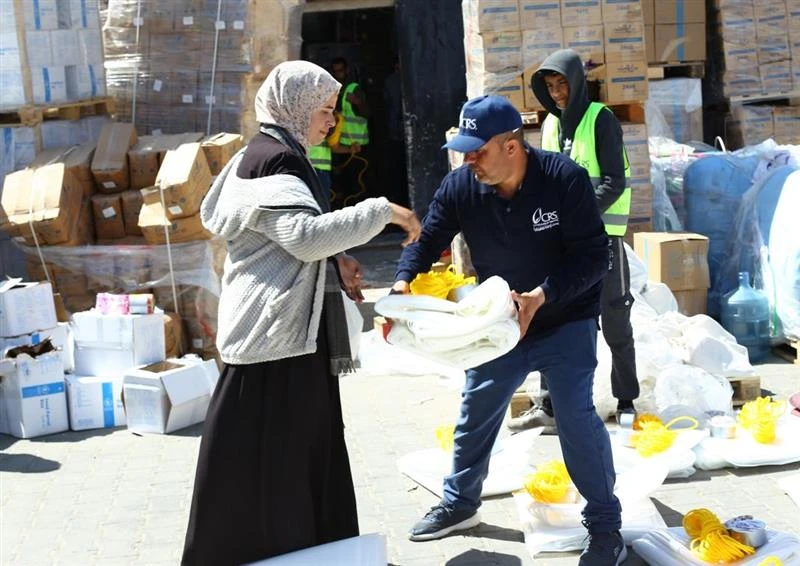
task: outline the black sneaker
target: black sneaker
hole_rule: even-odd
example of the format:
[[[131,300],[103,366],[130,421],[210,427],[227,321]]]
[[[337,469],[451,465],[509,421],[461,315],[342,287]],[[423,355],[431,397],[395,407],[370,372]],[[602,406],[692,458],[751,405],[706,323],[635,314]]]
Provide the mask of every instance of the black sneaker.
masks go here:
[[[610,533],[590,533],[588,545],[581,555],[579,562],[579,566],[616,566],[622,563],[627,557],[627,551],[623,540],[618,530]]]
[[[409,532],[409,539],[413,541],[424,541],[438,539],[452,532],[469,529],[478,525],[481,521],[477,511],[457,510],[440,503],[430,509],[423,518],[412,527]]]

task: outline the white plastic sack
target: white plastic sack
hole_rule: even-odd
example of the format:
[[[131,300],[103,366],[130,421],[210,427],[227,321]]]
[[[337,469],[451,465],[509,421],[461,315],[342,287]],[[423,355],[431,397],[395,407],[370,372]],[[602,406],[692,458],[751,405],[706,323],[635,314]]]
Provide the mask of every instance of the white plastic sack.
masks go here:
[[[364,321],[362,316],[356,303],[349,298],[343,291],[342,296],[348,331],[351,355],[353,360],[357,360],[359,353],[362,332]]]
[[[390,343],[429,359],[461,369],[470,369],[504,355],[519,342],[519,326],[516,319],[516,311],[508,285],[502,278],[495,276],[489,278],[459,302],[453,302],[428,296],[400,295],[390,295],[379,299],[375,305],[376,312],[394,321],[388,337]]]
[[[683,332],[681,343],[683,350],[683,359],[687,364],[701,368],[708,372],[717,376],[730,377],[744,377],[753,375],[753,369],[750,363],[746,347],[739,345],[733,336],[729,333],[716,321],[705,315],[697,315],[689,318]]]
[[[257,562],[251,563],[250,566],[307,566],[311,564],[323,564],[327,566],[387,566],[386,538],[383,534],[372,533],[301,550]]]
[[[693,555],[688,548],[690,538],[681,527],[673,527],[666,530],[648,533],[633,542],[633,548],[639,556],[651,566],[673,566],[677,564],[692,566],[708,566],[707,562],[701,560]],[[757,550],[755,554],[736,562],[736,566],[756,566],[768,556],[775,556],[780,559],[783,566],[800,566],[800,539],[797,535],[775,531],[768,529],[767,534],[768,542]]]
[[[678,405],[694,408],[701,414],[706,414],[711,412],[730,413],[733,391],[728,379],[721,377],[717,377],[700,368],[688,365],[673,365],[661,371],[657,377],[654,391],[657,410],[661,412],[671,406]]]
[[[482,497],[488,497],[510,493],[523,487],[523,478],[534,470],[529,461],[534,439],[542,433],[542,428],[531,429],[496,442],[491,456],[488,475],[483,484]],[[452,472],[453,453],[436,448],[418,451],[407,454],[400,458],[397,464],[400,472],[438,496],[442,497],[443,478]]]
[[[680,432],[671,446],[664,452],[647,457],[643,457],[634,449],[626,445],[621,436],[619,429],[615,429],[610,436],[614,461],[633,468],[644,463],[652,465],[662,466],[668,470],[666,477],[671,479],[689,477],[695,473],[695,455],[692,449],[707,436],[707,432],[703,430],[685,430]]]
[[[663,314],[669,312],[678,312],[678,304],[672,292],[666,284],[658,282],[648,281],[646,286],[641,295],[644,300],[655,310],[657,314]]]
[[[627,256],[630,278],[630,289],[640,294],[647,284],[647,270],[646,266],[642,261],[635,253],[633,249],[626,243],[624,243],[624,248]]]
[[[695,447],[696,461],[696,466],[701,469],[710,470],[733,466],[738,467],[754,467],[770,465],[784,465],[800,461],[800,418],[789,415],[785,415],[777,424],[775,442],[768,444],[762,444],[755,441],[747,430],[737,427],[736,437],[732,439],[708,438]]]

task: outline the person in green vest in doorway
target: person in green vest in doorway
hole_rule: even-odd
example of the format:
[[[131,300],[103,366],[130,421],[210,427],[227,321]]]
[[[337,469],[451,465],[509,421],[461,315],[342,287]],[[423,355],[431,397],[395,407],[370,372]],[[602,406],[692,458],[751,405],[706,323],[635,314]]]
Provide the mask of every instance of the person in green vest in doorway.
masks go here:
[[[611,377],[612,393],[618,402],[616,414],[618,423],[624,419],[623,413],[635,418],[636,413],[633,402],[640,394],[636,368],[634,343],[630,315],[633,298],[630,292],[630,276],[626,254],[623,244],[631,204],[630,169],[623,141],[622,128],[611,110],[603,104],[589,100],[584,68],[578,53],[572,50],[559,50],[548,57],[531,78],[531,87],[539,101],[550,112],[542,124],[542,149],[565,154],[588,171],[609,240],[609,270],[604,279],[601,300],[601,323],[603,335],[611,351],[612,359]],[[542,426],[545,433],[557,433],[546,385],[542,379],[540,397],[530,410],[509,422],[509,428],[516,431]]]
[[[349,153],[350,149],[345,149],[339,144],[343,122],[341,115],[334,111],[334,117],[336,124],[329,132],[328,136],[320,143],[309,147],[307,152],[309,160],[314,168],[321,183],[328,201],[331,201],[332,189],[332,154],[345,152]]]

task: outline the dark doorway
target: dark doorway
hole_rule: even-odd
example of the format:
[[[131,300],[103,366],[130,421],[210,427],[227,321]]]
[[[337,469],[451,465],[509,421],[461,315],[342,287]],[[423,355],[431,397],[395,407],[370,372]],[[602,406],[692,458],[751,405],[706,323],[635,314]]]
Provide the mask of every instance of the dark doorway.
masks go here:
[[[408,206],[409,198],[405,158],[406,152],[405,137],[401,122],[399,135],[396,120],[390,124],[390,117],[396,115],[397,105],[402,99],[399,69],[395,74],[395,61],[399,61],[394,8],[370,8],[366,9],[306,12],[303,17],[302,30],[303,43],[302,57],[331,71],[334,58],[342,57],[347,61],[351,77],[363,89],[369,108],[369,143],[356,158],[350,160],[349,155],[334,156],[335,171],[333,177],[334,208],[352,204],[369,197],[384,196],[391,201]]]

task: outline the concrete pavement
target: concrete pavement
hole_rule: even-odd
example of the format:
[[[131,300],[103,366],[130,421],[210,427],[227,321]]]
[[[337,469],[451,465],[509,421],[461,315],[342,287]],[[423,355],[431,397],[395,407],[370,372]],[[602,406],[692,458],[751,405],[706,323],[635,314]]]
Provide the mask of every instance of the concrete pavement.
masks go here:
[[[136,436],[124,429],[64,433],[26,441],[0,435],[0,566],[77,565],[177,565],[182,547],[202,424],[171,435]],[[341,380],[349,449],[356,487],[362,533],[379,532],[387,536],[390,563],[400,566],[468,566],[575,565],[577,554],[540,554],[533,560],[526,549],[511,496],[488,499],[482,508],[483,524],[465,534],[425,543],[411,543],[405,532],[438,498],[397,471],[396,460],[407,452],[435,446],[435,426],[456,419],[460,393],[443,386],[437,377],[376,376],[361,372]],[[667,481],[652,497],[667,524],[678,525],[683,513],[702,504],[723,515],[754,513],[778,529],[797,530],[798,508],[775,481],[800,470],[798,465],[699,472],[689,479]],[[763,389],[785,396],[800,389],[800,367],[773,360],[759,367]],[[397,252],[393,249],[361,252],[367,282],[378,288],[391,280]],[[560,457],[556,437],[539,437],[535,443],[534,460],[540,462]],[[368,293],[373,300],[387,291],[381,288]],[[644,564],[632,556],[624,564]]]

